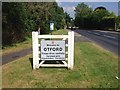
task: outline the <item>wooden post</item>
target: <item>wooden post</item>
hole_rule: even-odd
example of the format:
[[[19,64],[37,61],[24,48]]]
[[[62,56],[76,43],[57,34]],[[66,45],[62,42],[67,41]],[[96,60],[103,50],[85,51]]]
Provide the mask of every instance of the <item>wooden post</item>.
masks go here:
[[[70,41],[71,36],[70,38],[71,34],[69,30],[68,35],[68,69],[70,69],[70,61],[71,57],[70,56],[71,52],[70,48],[71,40]]]
[[[68,69],[73,69],[74,61],[74,32],[73,31],[69,31],[68,34]]]
[[[70,54],[71,58],[70,61],[71,59],[70,63],[71,61],[70,65],[70,69],[73,69],[74,63],[74,32],[72,30],[71,35],[71,56]]]
[[[33,45],[32,43],[33,47],[33,69],[35,69],[39,68],[39,58],[38,49],[39,51],[38,44],[38,32],[32,32],[32,41]]]

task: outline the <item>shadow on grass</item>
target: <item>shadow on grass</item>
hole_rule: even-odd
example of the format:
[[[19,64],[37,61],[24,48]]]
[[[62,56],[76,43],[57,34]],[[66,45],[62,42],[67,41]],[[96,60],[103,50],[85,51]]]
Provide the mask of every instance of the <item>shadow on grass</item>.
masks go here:
[[[46,64],[63,64],[63,63],[60,59],[60,61],[51,60],[47,60],[43,63]],[[31,68],[33,69],[33,58],[29,58],[29,60],[31,64]],[[39,67],[42,68],[64,68],[66,67]],[[40,62],[42,61],[41,59]],[[67,67],[65,68],[67,69]]]
[[[43,63],[45,64],[49,64],[49,65],[54,64],[58,65],[56,64],[62,64],[64,63],[60,60],[47,60]],[[66,67],[53,67],[55,66],[51,67],[46,67],[48,66],[44,67],[39,67],[42,68],[54,68],[59,69],[57,68],[61,69],[65,68],[63,69],[69,69]],[[41,63],[41,60],[40,61]]]
[[[33,68],[33,58],[29,58],[29,60],[31,64],[32,70]]]
[[[62,61],[54,60],[47,60],[43,63],[46,64],[63,64],[63,62]]]

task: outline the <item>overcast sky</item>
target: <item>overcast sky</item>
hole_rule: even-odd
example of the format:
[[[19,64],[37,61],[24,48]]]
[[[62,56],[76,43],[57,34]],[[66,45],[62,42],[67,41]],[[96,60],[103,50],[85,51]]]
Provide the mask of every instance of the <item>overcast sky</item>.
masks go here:
[[[108,11],[113,12],[117,15],[118,15],[118,2],[83,2],[86,4],[94,10],[95,8],[101,6],[105,7]],[[76,6],[80,3],[82,2],[68,2],[70,1],[68,0],[65,1],[69,1],[67,2],[58,2],[58,5],[61,7],[63,7],[64,11],[70,14],[70,16],[74,18],[75,11],[74,13],[74,11]]]

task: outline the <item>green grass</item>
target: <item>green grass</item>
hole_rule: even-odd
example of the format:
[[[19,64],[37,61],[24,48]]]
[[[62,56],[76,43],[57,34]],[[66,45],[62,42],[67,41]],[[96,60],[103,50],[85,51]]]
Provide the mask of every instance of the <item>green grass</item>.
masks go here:
[[[33,47],[32,46],[32,39],[27,37],[26,36],[26,40],[22,42],[18,43],[15,43],[11,46],[4,47],[4,49],[0,50],[3,52],[0,52],[0,55],[6,55],[10,53],[18,52],[25,49]]]
[[[75,60],[74,68],[73,70],[69,70],[66,68],[40,68],[37,70],[33,70],[30,62],[29,58],[32,58],[32,54],[31,54],[5,65],[3,65],[2,80],[2,86],[5,88],[11,88],[9,87],[19,88],[23,87],[26,88],[117,88],[118,86],[118,80],[114,77],[117,76],[118,76],[118,60],[117,56],[115,56],[110,52],[109,52],[94,44],[89,42],[75,42],[75,56],[74,60]],[[59,31],[62,32],[64,31]]]
[[[54,35],[67,35],[69,33],[63,29],[58,30],[51,33]]]

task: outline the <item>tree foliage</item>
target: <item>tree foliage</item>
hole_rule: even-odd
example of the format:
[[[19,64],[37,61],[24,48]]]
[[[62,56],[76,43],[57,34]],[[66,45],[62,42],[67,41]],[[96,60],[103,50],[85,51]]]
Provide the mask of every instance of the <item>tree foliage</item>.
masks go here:
[[[95,29],[106,29],[110,28],[114,29],[114,25],[116,16],[115,16],[113,12],[111,14],[108,10],[100,9],[94,10],[94,11],[85,4],[83,3],[79,4],[78,4],[75,10],[76,14],[75,12],[75,25],[80,27],[80,28]]]
[[[3,17],[2,20],[2,30],[3,28],[2,34],[3,32],[2,36],[4,37],[2,37],[3,41],[3,45],[6,44],[16,42],[14,41],[24,40],[24,34],[25,24],[26,16],[24,12],[24,10],[22,4],[18,3],[3,3],[2,6],[3,4],[2,12],[3,10],[2,17]],[[8,41],[9,39],[9,43]]]
[[[65,14],[66,24],[67,28],[71,26],[72,26],[72,16],[71,18],[69,14],[65,12]]]
[[[92,11],[93,10],[89,8],[86,4],[82,3],[80,4],[78,4],[76,8],[75,6],[75,25],[78,26],[84,27],[85,18],[89,16],[91,13]]]
[[[82,3],[80,4],[78,4],[76,8],[75,6],[75,14],[76,12],[75,16],[78,17],[76,16],[84,17],[88,16],[92,11],[93,10],[86,5],[87,4]]]
[[[120,16],[116,17],[116,21],[115,19],[117,25],[116,25],[119,30],[120,28]]]
[[[64,12],[63,8],[58,6],[59,5],[55,2],[28,2],[24,3],[12,2],[6,2],[2,3],[2,24],[3,30],[2,34],[3,38],[3,45],[9,44],[25,40],[25,37],[29,35],[31,36],[31,31],[36,30],[37,32],[39,26],[41,34],[49,33],[49,26],[50,20],[53,20],[55,24],[55,29],[57,29],[64,28],[64,27],[66,24],[66,14]]]

